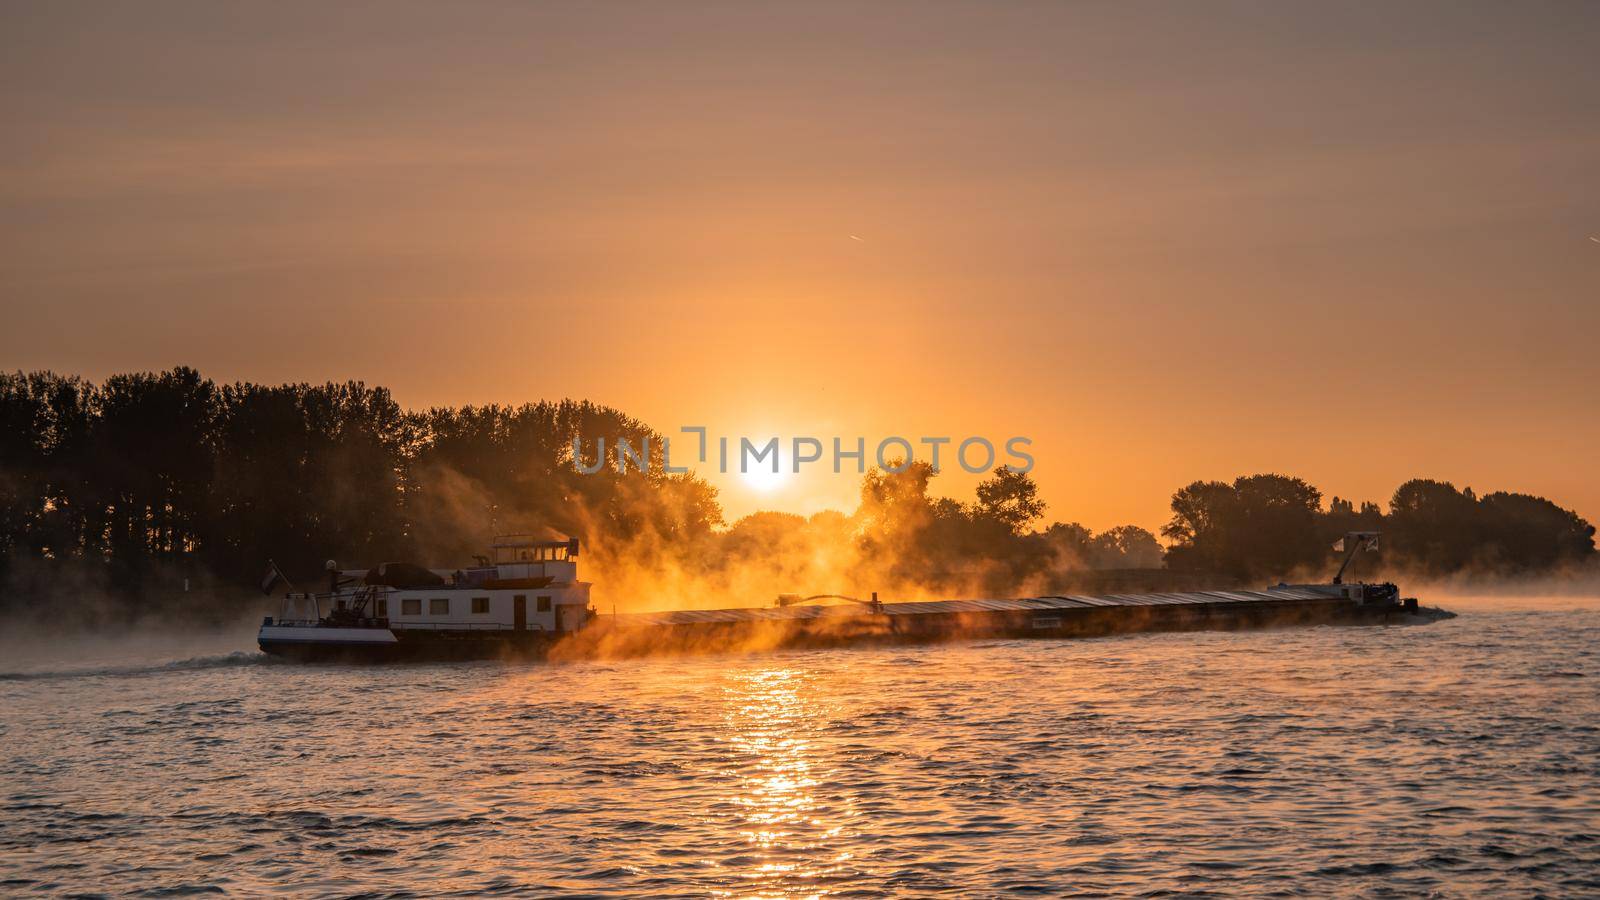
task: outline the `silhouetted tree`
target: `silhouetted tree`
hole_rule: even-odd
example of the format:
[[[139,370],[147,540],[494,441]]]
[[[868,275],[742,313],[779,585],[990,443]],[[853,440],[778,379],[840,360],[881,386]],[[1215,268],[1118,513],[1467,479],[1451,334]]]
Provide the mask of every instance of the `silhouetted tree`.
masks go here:
[[[1213,481],[1196,481],[1174,493],[1171,503],[1173,517],[1162,529],[1162,534],[1173,542],[1167,556],[1168,567],[1188,570],[1221,572],[1228,563],[1229,530],[1234,519],[1231,510],[1236,501],[1236,493],[1229,484]]]
[[[977,500],[975,515],[980,518],[998,522],[1013,534],[1021,534],[1042,515],[1047,505],[1037,497],[1037,486],[1028,474],[1002,466],[995,469],[991,477],[980,482],[976,488]]]
[[[1385,523],[1391,556],[1409,567],[1440,574],[1464,569],[1471,559],[1484,536],[1477,514],[1477,500],[1471,489],[1459,492],[1452,483],[1425,479],[1414,479],[1401,484],[1391,499],[1389,515]]]
[[[1485,495],[1479,502],[1486,544],[1482,558],[1486,558],[1497,568],[1521,572],[1543,571],[1586,560],[1595,553],[1595,528],[1572,511],[1563,509],[1545,498],[1516,493],[1496,492]]]
[[[205,558],[212,567],[239,576],[273,558],[287,569],[315,574],[322,560],[378,562],[407,551],[407,535],[401,507],[408,452],[414,441],[414,425],[385,389],[352,382],[343,384],[264,386],[241,384],[222,389],[216,440],[217,455],[212,536]]]
[[[1088,559],[1093,568],[1101,569],[1157,568],[1163,563],[1164,551],[1156,537],[1146,529],[1132,525],[1116,526],[1094,536],[1088,541]]]
[[[714,488],[699,478],[664,471],[663,438],[643,423],[615,410],[584,402],[560,401],[509,407],[493,406],[430,410],[417,416],[418,448],[408,469],[405,509],[416,552],[430,559],[460,559],[481,549],[493,533],[534,531],[581,537],[593,558],[624,560],[642,567],[704,559],[706,541],[723,519]],[[585,463],[594,463],[603,438],[607,464],[592,474],[580,474],[573,465],[574,440],[582,445]],[[622,439],[637,453],[649,448],[643,470],[630,463],[626,472],[617,471],[618,442]]]
[[[5,574],[14,560],[31,558],[56,562],[81,559],[86,543],[99,534],[89,523],[97,520],[92,500],[93,480],[88,454],[95,411],[96,389],[76,377],[64,377],[48,372],[0,376],[0,576]]]
[[[1063,523],[1057,522],[1049,525],[1040,535],[1043,540],[1051,546],[1056,554],[1063,557],[1063,563],[1089,565],[1093,536],[1091,530],[1076,522]]]
[[[88,453],[93,477],[87,481],[95,513],[103,515],[103,529],[87,535],[91,547],[112,563],[116,577],[131,582],[144,576],[151,563],[177,564],[189,558],[201,540],[213,474],[213,432],[217,411],[216,387],[191,369],[180,367],[160,374],[114,375],[106,381],[96,396]]]
[[[863,476],[859,505],[855,517],[860,549],[864,558],[898,575],[922,572],[935,561],[924,552],[927,543],[922,534],[934,519],[933,504],[928,495],[930,482],[936,473],[930,463],[914,461],[895,471],[872,469]],[[946,509],[943,513],[947,516],[953,511]],[[902,464],[896,460],[894,468]]]
[[[1238,477],[1231,485],[1219,482],[1196,482],[1175,493],[1172,502],[1173,517],[1162,531],[1174,543],[1167,556],[1170,567],[1221,573],[1242,577],[1285,577],[1305,567],[1325,561],[1328,551],[1319,532],[1320,492],[1301,479],[1273,474]]]

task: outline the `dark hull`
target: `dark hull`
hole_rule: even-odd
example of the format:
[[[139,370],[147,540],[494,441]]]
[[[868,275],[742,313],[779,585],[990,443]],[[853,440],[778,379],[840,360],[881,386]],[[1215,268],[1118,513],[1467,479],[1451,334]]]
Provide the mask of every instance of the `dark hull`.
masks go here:
[[[332,663],[369,663],[447,661],[494,659],[543,659],[559,638],[542,632],[464,632],[395,630],[398,642],[386,644],[279,640],[259,640],[258,645],[264,653],[282,658],[305,662]]]

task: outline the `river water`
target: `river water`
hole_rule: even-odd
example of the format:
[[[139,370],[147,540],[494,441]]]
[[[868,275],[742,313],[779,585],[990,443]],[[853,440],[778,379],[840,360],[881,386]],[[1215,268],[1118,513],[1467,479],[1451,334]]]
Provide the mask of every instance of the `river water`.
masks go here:
[[[990,641],[932,647],[819,651],[554,665],[485,663],[364,668],[276,664],[251,651],[248,628],[182,660],[142,645],[23,658],[15,646],[0,678],[0,893],[515,895],[809,897],[1205,892],[1334,895],[1594,895],[1600,891],[1600,600],[1453,601],[1462,617],[1427,626],[1128,636],[1080,641]]]

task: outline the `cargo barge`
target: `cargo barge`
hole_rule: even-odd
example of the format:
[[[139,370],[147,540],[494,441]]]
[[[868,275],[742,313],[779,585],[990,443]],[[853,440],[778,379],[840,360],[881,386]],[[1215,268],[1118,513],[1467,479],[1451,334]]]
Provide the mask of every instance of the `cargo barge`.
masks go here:
[[[1342,575],[1357,551],[1374,536],[1363,533],[1349,535],[1350,551],[1332,583],[1281,585],[1255,590],[1130,593],[904,602],[833,595],[812,597],[780,596],[775,606],[598,615],[589,603],[590,584],[577,580],[578,541],[538,541],[522,535],[501,536],[475,565],[448,572],[392,562],[366,570],[341,571],[332,561],[328,564],[329,590],[318,593],[286,593],[280,615],[264,619],[257,640],[263,652],[303,660],[383,661],[511,657],[572,659],[607,656],[989,638],[1073,638],[1146,631],[1218,630],[1307,625],[1368,625],[1424,622],[1450,614],[1421,608],[1392,584],[1343,583]],[[281,578],[273,566],[264,588]]]

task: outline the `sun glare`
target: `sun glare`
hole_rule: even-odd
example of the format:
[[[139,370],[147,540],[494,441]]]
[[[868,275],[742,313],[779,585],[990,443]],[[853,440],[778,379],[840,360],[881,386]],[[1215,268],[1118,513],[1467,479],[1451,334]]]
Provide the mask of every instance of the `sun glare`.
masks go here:
[[[768,493],[775,491],[787,483],[790,473],[785,470],[780,460],[778,471],[774,472],[770,460],[762,463],[751,462],[745,471],[739,473],[739,478],[746,487],[757,492]]]

